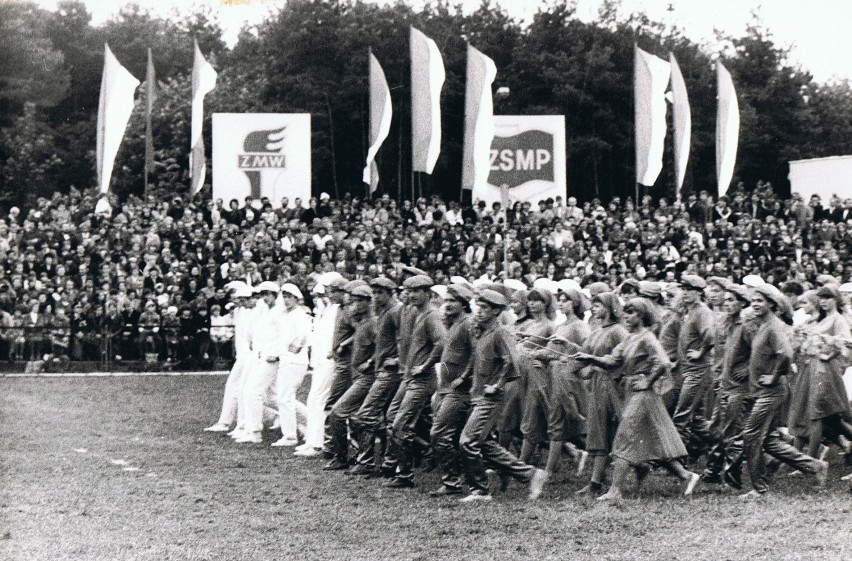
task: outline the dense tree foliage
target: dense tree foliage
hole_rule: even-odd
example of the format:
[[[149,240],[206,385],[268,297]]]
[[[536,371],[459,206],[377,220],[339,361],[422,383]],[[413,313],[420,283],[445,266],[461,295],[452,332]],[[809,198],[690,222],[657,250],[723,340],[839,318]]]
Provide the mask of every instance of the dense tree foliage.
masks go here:
[[[382,192],[404,197],[432,193],[458,198],[461,171],[466,41],[493,58],[499,70],[495,87],[508,86],[512,95],[494,102],[497,114],[565,114],[567,123],[569,191],[582,199],[632,194],[635,188],[632,86],[634,44],[665,59],[673,51],[687,83],[693,116],[693,142],[685,189],[715,191],[715,60],[720,57],[732,73],[738,90],[742,124],[735,180],[752,186],[759,178],[770,181],[783,194],[787,189],[788,160],[852,153],[852,83],[816,84],[808,72],[787,63],[787,52],[756,19],[742,37],[725,37],[719,52],[711,52],[687,38],[682,29],[672,29],[641,14],[622,14],[617,0],[605,2],[595,23],[580,22],[570,4],[557,2],[543,8],[526,27],[487,0],[474,13],[466,14],[442,0],[418,11],[404,4],[381,6],[356,0],[292,0],[254,29],[244,29],[235,48],[226,48],[216,16],[208,10],[166,18],[155,16],[136,5],[128,5],[102,27],[94,27],[83,3],[65,0],[54,13],[22,1],[0,3],[0,46],[5,54],[0,61],[0,199],[17,203],[58,190],[94,184],[95,127],[104,42],[108,42],[120,61],[137,77],[144,80],[147,48],[152,49],[159,85],[153,120],[157,166],[150,183],[161,195],[186,193],[193,37],[219,72],[218,86],[207,98],[208,148],[211,112],[311,112],[313,189],[337,195],[365,192],[360,179],[366,149],[368,124],[367,53],[371,48],[383,66],[391,88],[394,114],[390,135],[378,155]],[[443,144],[433,176],[411,173],[410,75],[408,37],[410,25],[418,27],[437,42],[448,74],[442,95]],[[139,89],[136,108],[115,166],[113,189],[120,196],[142,192],[144,155],[144,88]],[[670,145],[662,175],[651,191],[654,195],[672,195],[674,176]]]

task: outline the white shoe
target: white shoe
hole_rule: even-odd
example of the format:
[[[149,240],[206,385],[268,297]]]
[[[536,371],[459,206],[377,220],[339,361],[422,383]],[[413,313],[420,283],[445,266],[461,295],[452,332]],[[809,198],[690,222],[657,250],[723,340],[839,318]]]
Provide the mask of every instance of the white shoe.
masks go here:
[[[229,426],[224,424],[217,423],[203,429],[206,432],[215,432],[226,433],[230,430]]]
[[[580,450],[580,459],[578,463],[577,471],[577,475],[581,475],[584,471],[589,457],[590,456],[588,452],[584,450]]]
[[[276,419],[272,424],[270,427],[270,430],[276,430],[280,429],[281,426],[280,421],[279,419]]]
[[[530,482],[529,500],[537,500],[542,492],[547,479],[547,471],[540,469],[536,469]]]
[[[700,480],[700,476],[696,473],[692,473],[684,491],[684,496],[689,496],[693,494],[695,488]]]
[[[271,444],[272,447],[286,447],[295,446],[298,444],[298,440],[294,438],[289,438],[283,437],[276,441]]]
[[[309,447],[304,449],[298,450],[294,452],[294,456],[301,457],[312,457],[317,456],[321,454],[321,450],[313,447]]]
[[[494,500],[493,499],[492,495],[484,492],[478,491],[473,491],[468,495],[458,500],[461,503],[486,502]]]
[[[821,444],[819,450],[818,456],[817,460],[824,461],[830,450],[828,446]]]
[[[841,476],[841,481],[852,481],[852,473],[850,473],[846,475],[842,477]]]
[[[297,452],[311,448],[309,444],[305,442],[295,447],[294,452]]]
[[[247,434],[244,430],[237,429],[229,433],[228,433],[231,438],[236,441],[242,438]]]
[[[252,432],[248,433],[245,433],[234,441],[237,443],[262,443],[262,435],[258,432]]]

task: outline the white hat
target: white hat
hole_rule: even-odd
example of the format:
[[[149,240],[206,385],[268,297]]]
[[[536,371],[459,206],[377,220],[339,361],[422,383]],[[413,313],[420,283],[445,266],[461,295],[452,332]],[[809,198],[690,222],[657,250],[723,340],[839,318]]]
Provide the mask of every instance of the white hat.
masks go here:
[[[502,282],[507,288],[518,291],[523,291],[527,290],[527,286],[521,281],[517,279],[506,279]]]
[[[742,284],[755,288],[766,285],[766,283],[760,276],[751,274],[745,276],[742,281]]]
[[[838,290],[842,293],[852,293],[852,282],[848,283],[845,283],[839,286]]]
[[[473,286],[468,280],[461,276],[453,276],[449,279],[451,284],[456,284],[463,285],[468,287],[472,287]]]
[[[442,298],[446,297],[447,291],[447,287],[446,285],[442,285],[436,284],[431,287],[431,290],[436,294]]]
[[[562,291],[566,291],[571,289],[579,291],[581,290],[579,283],[575,280],[570,278],[566,278],[557,282],[557,290]]]
[[[546,290],[552,294],[556,293],[558,289],[558,283],[555,281],[545,277],[542,277],[535,280],[533,284],[533,288]]]
[[[333,281],[344,278],[341,274],[335,271],[326,272],[319,275],[318,282],[324,286],[329,286]]]
[[[325,192],[323,192],[322,194],[321,192],[319,199],[322,200],[330,200],[330,198],[331,198],[329,194]]]
[[[240,287],[235,288],[232,294],[232,298],[244,298],[251,297],[253,293],[252,289],[243,283],[245,285]]]
[[[318,294],[324,294],[326,293],[325,288],[321,283],[317,283],[312,289],[312,292]]]
[[[236,291],[242,288],[248,288],[248,285],[243,281],[238,280],[234,280],[225,284],[224,287],[227,290],[232,290]]]
[[[281,292],[286,293],[295,297],[298,299],[302,299],[303,295],[297,286],[291,283],[286,283],[281,286]]]
[[[254,288],[254,293],[268,292],[272,292],[276,293],[280,292],[280,288],[277,283],[270,281],[262,281],[258,286]]]

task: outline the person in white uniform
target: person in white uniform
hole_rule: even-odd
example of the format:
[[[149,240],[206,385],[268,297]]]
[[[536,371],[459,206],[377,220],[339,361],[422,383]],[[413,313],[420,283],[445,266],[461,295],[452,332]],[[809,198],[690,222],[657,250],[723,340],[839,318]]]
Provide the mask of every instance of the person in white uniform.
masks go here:
[[[281,346],[282,337],[285,332],[284,317],[281,308],[274,305],[280,290],[279,286],[271,281],[263,281],[254,291],[262,297],[256,304],[250,327],[250,334],[254,364],[248,369],[243,389],[243,404],[245,411],[245,426],[243,434],[235,441],[239,443],[261,443],[264,424],[264,408],[267,401],[274,400],[274,389],[281,356],[286,347]]]
[[[247,369],[251,362],[251,347],[248,331],[251,321],[250,317],[255,303],[252,297],[252,289],[240,281],[233,281],[228,284],[232,286],[231,300],[234,305],[234,309],[232,314],[234,327],[234,342],[235,360],[226,382],[222,406],[219,418],[215,424],[203,430],[209,432],[228,432],[233,424],[240,426],[244,412],[239,407],[240,394]]]
[[[297,423],[297,411],[305,418],[307,407],[296,399],[296,393],[305,378],[308,366],[308,352],[307,341],[311,331],[311,318],[300,304],[303,296],[298,287],[290,283],[284,283],[281,288],[283,303],[283,329],[280,341],[282,349],[277,373],[276,394],[282,437],[271,446],[294,446],[298,444]]]
[[[334,370],[334,361],[332,357],[332,343],[336,319],[343,297],[343,287],[347,281],[338,273],[324,273],[314,289],[316,306],[314,310],[313,325],[310,341],[310,365],[312,370],[310,390],[306,402],[306,415],[305,442],[295,448],[294,455],[302,457],[312,457],[320,454],[322,450],[326,415],[325,406],[331,390],[332,375]]]

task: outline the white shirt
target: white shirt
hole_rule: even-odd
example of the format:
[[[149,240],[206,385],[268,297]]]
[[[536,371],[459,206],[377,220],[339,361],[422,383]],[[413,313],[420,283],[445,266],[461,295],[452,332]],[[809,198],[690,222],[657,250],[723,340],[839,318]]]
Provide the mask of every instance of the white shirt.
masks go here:
[[[252,350],[252,354],[263,360],[271,358],[280,358],[286,350],[286,345],[282,345],[282,336],[285,331],[283,314],[280,307],[274,307],[270,309],[264,301],[258,301],[251,318],[250,335]]]
[[[310,362],[314,367],[328,361],[328,355],[331,353],[336,319],[340,306],[339,304],[330,304],[321,310],[318,306],[315,310],[315,315],[313,319],[313,328],[310,339],[311,353]]]
[[[280,311],[282,315],[283,323],[283,329],[281,333],[281,361],[293,364],[308,364],[308,342],[311,332],[311,318],[301,306],[296,306],[293,310],[289,311],[282,307]],[[301,349],[296,353],[290,352],[289,348],[293,344]]]

